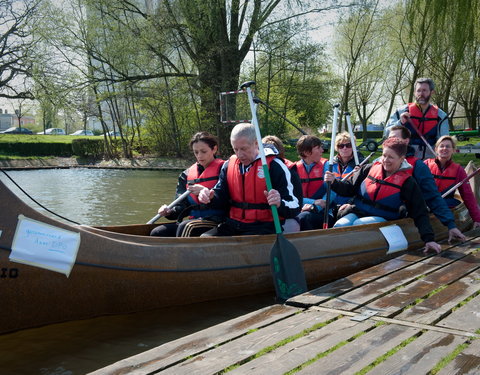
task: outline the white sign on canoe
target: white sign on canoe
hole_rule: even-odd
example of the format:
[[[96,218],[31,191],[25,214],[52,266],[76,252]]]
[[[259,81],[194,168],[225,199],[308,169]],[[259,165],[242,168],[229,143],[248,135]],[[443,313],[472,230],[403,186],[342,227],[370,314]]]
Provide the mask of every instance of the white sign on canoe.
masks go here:
[[[80,234],[47,224],[19,215],[16,230],[13,241],[11,253],[9,259],[15,262],[26,264],[47,269],[58,272],[63,273],[68,277],[75,262],[80,242]]]
[[[387,254],[389,254],[400,251],[408,249],[408,241],[405,236],[402,230],[399,226],[395,224],[396,225],[385,226],[379,228],[382,233],[387,241],[389,245],[389,250],[388,248]]]

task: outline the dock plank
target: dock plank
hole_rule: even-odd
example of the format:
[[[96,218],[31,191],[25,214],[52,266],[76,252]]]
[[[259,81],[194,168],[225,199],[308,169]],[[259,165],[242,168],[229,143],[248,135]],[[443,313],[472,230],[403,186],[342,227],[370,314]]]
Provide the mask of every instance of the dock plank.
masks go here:
[[[464,305],[460,307],[456,310],[450,315],[441,321],[436,324],[439,326],[457,329],[469,332],[474,332],[480,330],[480,293],[476,297],[469,301]]]
[[[329,354],[310,364],[297,373],[302,375],[311,374],[316,375],[353,374],[359,371],[371,363],[377,358],[398,345],[407,339],[419,333],[418,329],[396,325],[385,324],[361,336]]]
[[[282,320],[293,316],[303,310],[298,308],[282,305],[273,305],[231,320],[170,342],[139,354],[122,360],[91,373],[96,375],[117,374],[148,374],[152,372],[172,365],[189,356],[195,355],[199,353],[214,347],[224,342],[246,334],[250,330],[259,328]]]
[[[436,289],[453,282],[479,268],[480,251],[475,254],[472,254],[456,261],[450,263],[441,269],[429,274],[425,277],[417,280],[406,286],[394,292],[379,298],[372,302],[367,304],[365,308],[377,311],[379,315],[388,317],[396,314],[409,305],[415,302],[418,298],[422,298]]]
[[[193,373],[204,374],[214,374],[243,361],[248,359],[260,351],[293,336],[301,333],[317,324],[328,321],[338,316],[339,314],[314,311],[307,310],[273,325],[268,326],[228,342],[213,349],[195,356],[175,366],[164,370],[161,374],[190,375]]]
[[[348,317],[344,317],[307,335],[280,347],[260,357],[248,362],[228,373],[232,375],[245,374],[264,374],[268,368],[268,375],[279,375],[283,374],[287,371],[295,368],[313,358],[320,353],[324,352],[349,339],[360,333],[370,329],[375,325],[374,321],[357,322],[352,320]]]
[[[297,296],[290,298],[286,304],[297,306],[310,306],[317,305],[326,300],[334,296],[342,294],[378,278],[406,267],[418,262],[424,258],[414,254],[405,254],[400,256],[353,274],[317,288]]]
[[[367,373],[369,375],[416,374],[414,375],[428,374],[435,367],[440,360],[454,351],[457,346],[468,340],[464,337],[430,331],[425,333],[376,366],[372,370]]]
[[[440,371],[439,371],[437,375],[478,375],[480,372],[480,340],[475,340],[464,350],[459,354]]]
[[[386,275],[363,286],[341,295],[326,302],[322,303],[323,307],[346,310],[350,311],[355,310],[375,300],[393,290],[416,279],[419,275],[431,273],[448,265],[470,254],[475,249],[470,245],[465,245],[456,250],[449,250],[438,256],[431,257],[423,260],[401,269],[394,273]]]
[[[397,319],[405,320],[425,324],[431,324],[441,319],[445,314],[450,312],[455,306],[467,298],[473,295],[480,290],[480,270],[477,270],[472,273],[453,283],[443,290],[431,296],[420,303],[405,311],[396,316]]]

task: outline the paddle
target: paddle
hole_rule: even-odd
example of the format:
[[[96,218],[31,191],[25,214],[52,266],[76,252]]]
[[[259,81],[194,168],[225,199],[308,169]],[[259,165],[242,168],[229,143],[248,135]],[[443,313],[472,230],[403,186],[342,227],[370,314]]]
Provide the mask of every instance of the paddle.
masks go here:
[[[367,163],[367,162],[375,153],[376,152],[372,152],[359,164],[357,165],[360,167]],[[354,172],[354,170],[352,170],[345,176],[341,179],[342,182],[348,179]]]
[[[427,147],[432,153],[436,158],[436,153],[435,151],[425,138],[420,132],[419,130],[413,122],[409,121],[409,122],[412,127],[416,132],[418,135],[422,140]]]
[[[337,128],[338,116],[339,108],[340,104],[336,104],[332,107],[334,107],[334,115],[333,119],[331,139],[330,146],[329,171],[331,173],[333,169],[334,155],[334,144],[336,136]],[[331,182],[327,182],[326,200],[326,204],[324,210],[324,216],[323,229],[328,229],[328,221],[329,209],[331,197]],[[353,139],[352,142],[353,145]]]
[[[350,137],[352,146],[353,154],[355,162],[355,165],[359,165],[359,160],[356,145],[355,138],[352,127],[350,118],[350,114],[351,113],[347,112],[345,114],[348,130]]]
[[[188,190],[187,190],[183,193],[167,206],[170,209],[174,206],[181,202],[183,200],[189,195],[192,193]],[[148,224],[152,224],[156,222],[162,215],[158,214],[151,219],[146,223]]]
[[[276,235],[276,240],[270,252],[271,266],[277,299],[283,302],[289,298],[307,291],[307,286],[302,263],[297,250],[283,235],[276,205],[271,205],[272,214],[274,222]],[[266,182],[267,191],[271,191],[272,187],[270,176],[264,150],[262,144],[260,131],[256,114],[256,110],[250,85],[255,85],[255,81],[249,81],[241,84],[241,89],[246,89],[252,115],[252,120],[255,130],[264,175]]]
[[[459,182],[453,186],[444,193],[442,194],[442,198],[444,198],[454,191],[460,186],[469,180],[474,176],[480,172],[480,168],[477,168],[476,170],[472,172]]]

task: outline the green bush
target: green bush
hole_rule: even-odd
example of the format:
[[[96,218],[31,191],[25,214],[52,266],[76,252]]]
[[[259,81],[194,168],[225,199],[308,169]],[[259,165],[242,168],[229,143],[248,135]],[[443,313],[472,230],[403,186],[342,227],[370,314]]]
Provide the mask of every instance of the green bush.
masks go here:
[[[20,142],[13,143],[0,143],[0,153],[5,154],[17,155],[22,156],[72,156],[72,145],[69,143],[56,142],[48,143],[49,142],[42,143]]]
[[[103,139],[94,139],[80,138],[78,139],[74,139],[71,144],[72,148],[73,154],[82,157],[88,157],[99,158],[103,157],[104,151],[104,143]]]

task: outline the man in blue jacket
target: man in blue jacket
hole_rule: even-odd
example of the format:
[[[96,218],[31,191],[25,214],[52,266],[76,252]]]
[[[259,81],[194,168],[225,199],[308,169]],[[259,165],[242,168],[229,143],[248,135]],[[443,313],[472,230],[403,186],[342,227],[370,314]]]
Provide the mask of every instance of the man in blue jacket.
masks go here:
[[[406,157],[406,159],[412,166],[412,175],[421,189],[424,198],[431,212],[436,216],[439,221],[449,229],[449,242],[455,238],[461,241],[465,241],[467,239],[456,226],[454,216],[439,192],[430,170],[422,160],[417,158],[414,156],[415,152],[413,147],[409,146]],[[408,143],[410,140],[410,132],[406,127],[399,125],[394,125],[389,130],[388,137],[394,137],[406,140]]]

